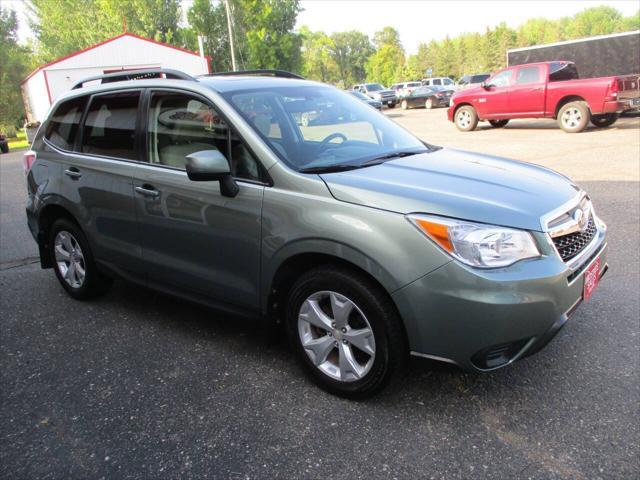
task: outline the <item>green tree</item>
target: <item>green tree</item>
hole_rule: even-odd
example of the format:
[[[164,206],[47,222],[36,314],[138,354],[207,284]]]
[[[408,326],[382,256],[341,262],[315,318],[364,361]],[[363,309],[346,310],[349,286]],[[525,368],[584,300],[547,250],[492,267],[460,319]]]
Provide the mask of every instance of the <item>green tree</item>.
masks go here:
[[[568,39],[607,34],[622,31],[624,23],[624,19],[621,13],[614,8],[606,6],[599,6],[587,9],[575,15],[570,21],[565,29],[564,36]]]
[[[367,35],[357,31],[335,32],[330,37],[331,42],[329,45],[330,54],[337,67],[341,86],[345,88],[355,83],[359,83],[365,80],[366,76],[366,65],[369,58],[375,51]]]
[[[333,46],[331,38],[323,32],[312,32],[306,27],[302,27],[300,31],[302,38],[302,62],[303,60],[302,72],[305,77],[327,83],[335,83],[339,78],[338,67],[332,56],[331,51]]]
[[[125,21],[128,32],[161,41],[180,45],[179,31],[180,7],[180,0],[29,0],[28,4],[31,27],[37,39],[37,47],[40,61],[48,61],[71,53],[122,33]]]
[[[187,18],[193,33],[193,44],[190,48],[197,49],[197,34],[206,37],[206,41],[204,45],[206,54],[212,58],[212,67],[213,71],[229,71],[232,69],[226,13],[224,3],[220,2],[213,3],[209,0],[195,0],[187,13]]]
[[[369,59],[366,66],[367,78],[372,81],[388,86],[397,81],[402,75],[404,64],[404,52],[396,46],[392,45],[382,45]]]
[[[2,101],[0,101],[0,130],[4,133],[18,126],[24,115],[20,85],[21,80],[26,76],[30,67],[30,53],[27,48],[20,46],[17,42],[18,19],[15,12],[11,10],[5,10],[0,5],[0,92],[2,92]]]

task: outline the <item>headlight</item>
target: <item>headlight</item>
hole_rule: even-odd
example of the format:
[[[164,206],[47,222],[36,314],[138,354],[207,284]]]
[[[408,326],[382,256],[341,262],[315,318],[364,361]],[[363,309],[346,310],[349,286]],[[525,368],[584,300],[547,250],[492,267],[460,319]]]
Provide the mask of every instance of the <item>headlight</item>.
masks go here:
[[[531,234],[525,231],[446,218],[426,215],[411,215],[407,217],[420,231],[455,258],[468,265],[480,268],[487,268],[506,267],[522,259],[538,257],[540,253]]]
[[[373,93],[373,98],[379,100],[381,99],[381,94],[379,93]]]

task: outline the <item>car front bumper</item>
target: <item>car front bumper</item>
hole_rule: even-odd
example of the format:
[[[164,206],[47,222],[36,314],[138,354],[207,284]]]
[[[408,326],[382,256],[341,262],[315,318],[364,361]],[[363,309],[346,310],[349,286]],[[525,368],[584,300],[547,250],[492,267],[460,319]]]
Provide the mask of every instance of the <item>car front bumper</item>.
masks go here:
[[[455,364],[470,371],[488,371],[503,367],[544,347],[564,325],[582,301],[584,284],[584,272],[596,259],[600,257],[600,277],[608,270],[605,231],[601,231],[586,259],[572,269],[562,262],[557,254],[544,255],[536,259],[521,261],[505,269],[481,270],[468,267],[456,261],[452,261],[397,291],[392,295],[406,326],[412,354]]]

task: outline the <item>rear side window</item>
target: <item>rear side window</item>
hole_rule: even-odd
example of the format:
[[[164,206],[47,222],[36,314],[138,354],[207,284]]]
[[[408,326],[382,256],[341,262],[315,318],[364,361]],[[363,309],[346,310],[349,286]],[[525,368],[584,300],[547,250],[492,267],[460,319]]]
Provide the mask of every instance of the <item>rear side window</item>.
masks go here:
[[[432,81],[432,84],[435,85],[441,85],[441,81],[440,79],[436,79]]]
[[[133,92],[122,92],[97,96],[92,99],[83,128],[82,152],[99,155],[134,160],[138,158],[135,149],[135,128],[140,91]]]
[[[87,97],[79,97],[71,99],[60,104],[48,121],[45,133],[45,138],[53,145],[63,150],[73,150],[74,144],[78,135],[80,122],[86,103]]]
[[[572,63],[567,63],[555,62],[550,64],[550,70],[549,81],[552,82],[569,80],[578,79],[579,75],[576,66]]]
[[[537,66],[531,67],[523,67],[518,70],[515,84],[521,84],[536,83],[540,82],[540,77],[541,67]]]

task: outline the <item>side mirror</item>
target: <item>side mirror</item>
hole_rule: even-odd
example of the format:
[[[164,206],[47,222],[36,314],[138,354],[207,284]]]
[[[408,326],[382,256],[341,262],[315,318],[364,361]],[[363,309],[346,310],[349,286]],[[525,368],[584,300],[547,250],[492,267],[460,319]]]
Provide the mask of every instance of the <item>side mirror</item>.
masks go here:
[[[481,83],[481,87],[484,89],[489,89],[494,86],[493,85],[485,81]]]
[[[216,150],[205,150],[192,153],[186,157],[186,171],[189,179],[193,181],[220,181],[220,194],[230,197],[235,197],[239,191],[239,187],[232,177],[228,161],[220,151]]]

